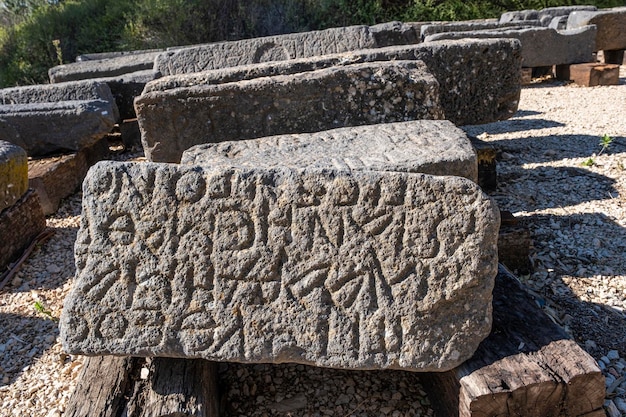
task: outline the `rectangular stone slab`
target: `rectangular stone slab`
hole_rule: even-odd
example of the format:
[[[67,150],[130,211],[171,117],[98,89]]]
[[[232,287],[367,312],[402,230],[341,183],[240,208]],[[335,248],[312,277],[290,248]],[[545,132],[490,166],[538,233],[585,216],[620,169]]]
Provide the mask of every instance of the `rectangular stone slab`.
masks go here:
[[[158,162],[179,162],[183,151],[197,144],[246,139],[290,133],[314,132],[340,127],[420,119],[443,119],[443,112],[439,104],[438,83],[421,62],[413,61],[365,63],[328,68],[286,76],[281,75],[216,85],[205,84],[143,94],[134,101],[147,160]]]
[[[75,248],[77,271],[74,287],[64,303],[60,324],[64,350],[74,354],[203,358],[216,361],[299,363],[338,368],[359,369],[393,368],[420,371],[451,369],[471,356],[481,340],[489,334],[491,322],[491,293],[497,269],[497,239],[499,215],[496,205],[472,182],[463,178],[392,172],[284,169],[219,169],[173,164],[108,162],[95,164],[83,184],[83,214]]]
[[[21,198],[26,192],[28,188],[28,165],[26,152],[21,148],[11,143],[0,140],[0,212],[6,208],[11,206]]]
[[[55,83],[107,77],[114,77],[139,71],[150,70],[154,69],[154,62],[156,57],[160,52],[156,51],[134,54],[124,55],[112,58],[95,60],[89,60],[60,65],[50,68],[48,71],[49,78],[51,83]]]
[[[446,120],[418,120],[413,121],[343,128],[313,133],[284,135],[241,141],[232,141],[194,146],[184,152],[181,163],[190,165],[215,166],[231,166],[251,168],[287,167],[292,168],[325,168],[349,171],[364,170],[408,172],[416,172],[434,175],[450,175],[464,177],[477,182],[477,156],[472,145],[464,132]]]
[[[509,28],[503,29],[449,32],[430,35],[425,37],[424,42],[439,41],[446,39],[477,38],[510,38],[519,39],[522,46],[522,67],[535,67],[588,62],[592,60],[595,47],[596,29],[593,25],[576,29],[560,31],[554,29],[541,27],[532,28],[514,29]]]
[[[626,7],[618,7],[611,9],[603,9],[596,11],[575,11],[569,14],[567,24],[568,29],[575,29],[583,27],[587,25],[595,25],[597,29],[596,46],[595,50],[621,50],[626,49]]]
[[[116,120],[119,120],[119,113],[113,93],[105,81],[85,80],[83,81],[76,81],[64,82],[56,84],[46,84],[15,87],[0,89],[0,104],[6,105],[11,104],[48,103],[64,101],[87,100],[102,100],[110,103],[111,107],[111,111],[114,115]]]
[[[362,49],[420,42],[413,26],[397,22],[390,22],[374,26],[355,26],[332,28],[324,30],[288,34],[226,42],[220,42],[175,49],[162,53],[155,59],[155,69],[163,76],[204,71],[214,69],[264,62],[277,61],[330,54]]]
[[[439,101],[445,113],[445,118],[458,125],[469,125],[487,123],[510,118],[517,110],[520,93],[521,44],[515,39],[462,39],[430,42],[416,45],[395,46],[314,57],[225,68],[190,74],[181,74],[161,78],[147,84],[144,93],[175,88],[206,84],[219,84],[276,75],[287,75],[335,66],[366,62],[401,60],[419,60],[424,62],[430,72],[439,82]]]
[[[40,103],[0,105],[0,139],[13,143],[23,148],[29,156],[43,156],[54,153],[72,151],[77,151],[85,147],[92,145],[109,133],[115,124],[115,119],[111,111],[111,103],[103,100],[77,100],[75,101],[63,101],[51,103]]]

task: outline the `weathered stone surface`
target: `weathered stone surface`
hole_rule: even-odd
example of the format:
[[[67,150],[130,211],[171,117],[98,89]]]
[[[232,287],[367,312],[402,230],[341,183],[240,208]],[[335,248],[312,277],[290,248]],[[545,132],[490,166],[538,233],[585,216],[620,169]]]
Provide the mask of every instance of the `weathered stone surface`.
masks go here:
[[[572,12],[585,11],[596,11],[598,7],[589,5],[577,5],[573,6],[561,6],[545,8],[539,11],[538,15],[538,19],[542,21],[552,21],[553,18],[561,16],[569,16]]]
[[[11,206],[25,194],[28,188],[28,169],[26,152],[21,148],[9,142],[0,141],[0,212],[6,208]]]
[[[329,68],[287,76],[264,77],[240,82],[215,85],[197,85],[193,87],[143,93],[135,102],[144,150],[148,160],[162,162],[179,162],[183,151],[197,144],[246,139],[290,133],[313,132],[340,127],[420,119],[443,119],[443,112],[439,103],[438,83],[420,61],[395,61],[356,64]]]
[[[62,199],[67,197],[76,191],[80,186],[90,166],[107,157],[109,153],[108,143],[105,137],[92,146],[86,147],[75,153],[38,159],[29,159],[28,164],[28,186],[37,192],[42,210],[45,216],[56,212]]]
[[[421,26],[421,38],[423,39],[428,36],[439,33],[452,32],[459,32],[480,30],[527,27],[539,26],[540,24],[539,20],[515,21],[501,23],[494,19],[490,19],[488,20],[469,21],[449,22],[439,22]]]
[[[65,303],[60,324],[64,348],[68,353],[144,356],[200,357],[220,361],[263,362],[295,362],[340,368],[365,369],[394,368],[425,371],[449,369],[469,357],[491,328],[491,292],[497,269],[498,209],[472,181],[458,177],[367,171],[264,169],[215,169],[171,164],[102,162],[92,167],[83,185],[83,215],[76,245],[77,278]]]
[[[35,237],[45,229],[46,225],[46,221],[41,209],[37,195],[34,191],[29,190],[13,205],[0,212],[0,233],[2,245],[0,243],[0,271],[4,272],[9,264],[19,258],[22,253],[30,244]]]
[[[184,152],[181,163],[191,165],[255,168],[285,167],[290,168],[325,168],[350,171],[370,170],[381,171],[415,172],[433,175],[450,175],[464,177],[477,182],[477,166],[476,153],[464,132],[446,120],[418,120],[414,121],[334,129],[315,133],[285,135],[242,141],[232,141],[196,146]]]
[[[136,118],[134,106],[134,99],[141,94],[146,84],[156,78],[156,73],[152,70],[145,70],[112,77],[108,77],[97,80],[106,83],[109,87],[119,110],[120,120],[132,119]]]
[[[127,56],[136,55],[143,55],[153,53],[159,53],[165,51],[165,49],[156,49],[137,50],[127,51],[106,52],[98,53],[92,53],[82,54],[76,57],[77,62],[98,60],[113,59]]]
[[[501,14],[499,21],[501,23],[516,22],[520,21],[537,20],[539,19],[539,11],[535,10],[522,10],[520,11],[512,11]]]
[[[84,80],[82,81],[74,81],[52,84],[34,85],[0,89],[0,104],[6,105],[11,104],[48,103],[63,101],[88,100],[102,100],[110,103],[111,106],[110,111],[119,121],[119,112],[114,97],[110,88],[104,81],[90,80]]]
[[[444,110],[445,118],[458,125],[487,123],[509,118],[516,112],[521,88],[520,85],[521,47],[518,41],[510,39],[462,39],[426,43],[415,45],[397,46],[310,58],[251,65],[164,77],[147,84],[144,92],[148,93],[181,87],[189,87],[200,84],[217,84],[277,75],[287,75],[340,65],[363,62],[399,60],[422,60],[440,84],[440,93],[439,100]]]
[[[522,67],[537,67],[586,62],[592,61],[595,44],[596,28],[592,26],[586,26],[581,28],[557,32],[555,29],[548,28],[504,29],[464,32],[450,32],[431,35],[425,38],[424,42],[447,39],[476,38],[512,38],[519,39],[522,45]]]
[[[29,156],[43,156],[57,152],[76,151],[82,148],[93,144],[99,140],[111,130],[115,123],[115,119],[110,110],[112,103],[99,100],[88,101],[66,101],[51,103],[41,103],[6,105],[0,105],[0,140],[4,140],[22,147]]]
[[[155,61],[155,69],[163,76],[176,74],[191,73],[209,70],[263,62],[276,61],[338,53],[355,50],[381,47],[398,44],[419,43],[419,37],[412,26],[396,22],[389,23],[375,26],[353,26],[306,32],[234,41],[214,43],[172,50],[160,54]]]
[[[563,30],[567,29],[567,24],[568,16],[557,16],[553,18],[552,19],[548,26],[549,28],[557,30]]]
[[[109,59],[89,60],[56,66],[49,69],[48,74],[51,83],[108,77],[113,77],[134,72],[153,69],[155,58],[161,51],[136,54],[131,54]]]
[[[620,8],[607,9],[596,11],[576,11],[569,14],[567,25],[568,29],[576,29],[588,25],[596,25],[597,29],[596,44],[595,50],[619,50],[626,49],[626,7],[618,7]]]

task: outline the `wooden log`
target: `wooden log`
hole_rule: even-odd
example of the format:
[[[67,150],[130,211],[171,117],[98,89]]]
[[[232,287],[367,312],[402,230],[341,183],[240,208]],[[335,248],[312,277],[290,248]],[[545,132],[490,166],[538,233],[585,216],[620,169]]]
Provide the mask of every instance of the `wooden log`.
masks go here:
[[[498,250],[499,262],[518,274],[527,274],[531,271],[530,253],[532,242],[529,228],[525,223],[517,218],[509,211],[501,211],[501,224],[498,239]]]
[[[473,357],[452,371],[428,374],[423,380],[439,415],[466,417],[505,417],[512,416],[572,417],[592,416],[602,408],[605,394],[604,378],[594,360],[573,341],[569,339],[564,330],[550,320],[539,308],[513,275],[505,267],[500,267],[494,290],[493,313],[494,320],[491,334],[480,346]]]
[[[64,416],[69,417],[116,417],[122,415],[129,417],[218,417],[218,400],[215,363],[204,360],[193,360],[162,358],[147,359],[126,357],[100,356],[87,358],[74,393],[71,397]],[[148,369],[148,375],[142,375],[142,368]]]

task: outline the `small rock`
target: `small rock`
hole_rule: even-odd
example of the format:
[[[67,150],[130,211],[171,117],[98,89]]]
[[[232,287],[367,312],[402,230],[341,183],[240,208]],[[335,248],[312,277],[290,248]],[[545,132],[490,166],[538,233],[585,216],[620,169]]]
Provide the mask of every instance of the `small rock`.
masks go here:
[[[616,406],[622,413],[626,413],[626,400],[625,400],[622,398],[615,398],[613,401]]]
[[[618,360],[619,358],[619,354],[617,350],[612,350],[608,352],[607,357],[608,359],[613,360]]]
[[[349,396],[345,394],[341,394],[337,399],[336,398],[335,405],[340,405],[349,404],[350,400]]]
[[[610,360],[607,356],[603,356],[599,359],[607,365],[610,365]]]
[[[56,274],[60,272],[61,272],[61,268],[55,264],[49,264],[46,268],[47,271],[52,274]]]
[[[55,408],[51,410],[50,410],[47,415],[46,417],[61,417],[61,414],[59,410]]]
[[[604,406],[607,412],[608,417],[621,417],[621,413],[612,400],[606,400]]]
[[[585,348],[588,350],[592,350],[597,349],[597,344],[592,340],[589,340],[585,341]]]
[[[8,376],[4,376],[2,380],[2,383],[6,385],[7,384],[8,384],[10,380]]]

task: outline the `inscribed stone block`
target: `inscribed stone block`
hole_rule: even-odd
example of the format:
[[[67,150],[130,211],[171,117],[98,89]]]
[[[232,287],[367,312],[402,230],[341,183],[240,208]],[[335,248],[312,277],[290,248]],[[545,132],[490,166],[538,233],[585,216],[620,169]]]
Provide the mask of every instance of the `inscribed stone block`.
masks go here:
[[[223,169],[171,164],[100,162],[91,169],[83,185],[83,214],[76,244],[77,275],[71,294],[66,299],[60,323],[63,345],[68,353],[201,358],[220,361],[261,362],[293,362],[338,368],[361,369],[393,368],[424,371],[449,369],[469,358],[489,332],[491,323],[491,292],[497,270],[497,242],[499,211],[474,183],[464,178],[391,172],[296,169]]]
[[[184,152],[181,163],[190,165],[252,167],[326,168],[350,171],[361,170],[416,172],[434,175],[448,175],[464,177],[477,183],[477,163],[476,154],[471,143],[464,132],[446,120],[418,120],[414,121],[342,128],[319,132],[276,136],[242,141],[232,141],[194,146]]]

